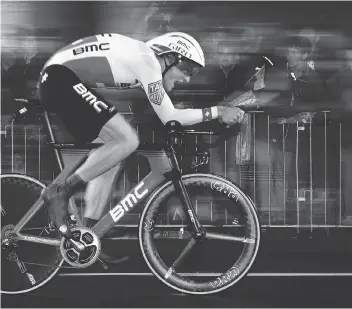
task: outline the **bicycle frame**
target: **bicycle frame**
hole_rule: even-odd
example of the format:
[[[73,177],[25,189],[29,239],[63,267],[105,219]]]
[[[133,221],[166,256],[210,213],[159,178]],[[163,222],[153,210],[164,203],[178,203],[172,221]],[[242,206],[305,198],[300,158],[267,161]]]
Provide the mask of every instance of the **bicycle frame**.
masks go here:
[[[133,188],[127,194],[120,202],[98,221],[96,225],[92,227],[92,231],[101,239],[126,213],[141,203],[157,188],[164,182],[169,180],[173,182],[178,193],[182,200],[182,204],[186,211],[187,215],[196,235],[200,235],[202,231],[194,208],[182,180],[182,175],[179,167],[175,149],[172,144],[167,146],[164,150],[155,150],[151,151],[143,150],[137,150],[136,152],[147,158],[150,164],[151,172],[147,175]],[[27,235],[20,233],[23,227],[37,212],[44,204],[43,200],[39,198],[17,224],[13,230],[12,239],[32,242],[56,246],[60,245],[61,240],[38,236]],[[61,172],[53,182],[58,182],[64,179],[74,172],[77,168],[83,164],[89,155],[86,155],[73,167],[63,169],[63,163],[59,149],[72,148],[75,144],[56,144],[54,134],[48,112],[44,110],[45,125],[50,137]],[[73,199],[71,199],[74,209],[78,214],[77,207],[74,203]]]

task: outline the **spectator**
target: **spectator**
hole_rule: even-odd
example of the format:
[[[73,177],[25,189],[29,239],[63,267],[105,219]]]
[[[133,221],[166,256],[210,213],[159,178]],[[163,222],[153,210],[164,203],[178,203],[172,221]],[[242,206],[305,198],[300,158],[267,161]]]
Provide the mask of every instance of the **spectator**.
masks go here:
[[[317,45],[320,39],[320,35],[312,28],[305,28],[300,31],[299,35],[308,39],[311,44],[311,49],[309,55],[310,57],[314,54],[317,49]]]
[[[2,71],[6,86],[11,90],[13,97],[21,97],[34,96],[36,93],[36,83],[40,72],[47,58],[43,53],[39,51],[38,44],[38,38],[33,35],[27,35],[29,36],[24,36],[21,42],[21,46],[16,53],[7,53],[2,55]]]
[[[165,6],[163,2],[158,3],[154,1],[149,7],[143,19],[142,19],[137,27],[136,32],[137,36],[143,41],[145,41],[151,38],[164,33],[175,31],[171,24],[171,22],[175,15],[175,13],[170,5]]]
[[[325,80],[329,79],[339,68],[336,57],[336,51],[343,47],[343,45],[346,39],[343,33],[338,31],[330,31],[318,32],[311,28],[306,28],[301,30],[299,35],[306,38],[310,41],[311,45],[311,50],[309,56],[310,58],[314,59],[315,67],[315,71]]]
[[[294,181],[298,181],[292,172],[292,165],[295,161],[296,145],[296,132],[297,122],[303,124],[309,121],[313,117],[314,113],[310,112],[297,113],[293,111],[298,107],[307,110],[312,110],[312,105],[306,106],[309,103],[317,104],[320,100],[324,98],[324,83],[316,72],[313,59],[309,57],[312,46],[310,42],[307,38],[300,36],[293,36],[288,39],[281,55],[285,56],[286,62],[279,62],[273,74],[267,78],[267,90],[273,90],[278,92],[279,96],[274,102],[281,107],[265,109],[266,114],[260,117],[257,122],[258,134],[256,140],[256,157],[259,171],[263,168],[271,173],[271,184],[260,180],[258,183],[258,193],[261,205],[263,210],[271,210],[271,215],[275,222],[284,220],[283,213],[283,206],[287,198],[287,187],[296,188]],[[275,89],[277,83],[272,81],[280,75],[280,83],[284,82],[282,89]],[[263,128],[267,128],[269,124],[267,116],[269,113],[271,120],[269,139]],[[304,140],[308,138],[306,131],[300,132],[300,141]],[[281,126],[278,127],[275,123],[284,124],[284,133]],[[284,159],[286,169],[284,175],[283,165]],[[283,72],[286,76],[285,81],[282,80]],[[285,145],[285,154],[283,151],[283,142]],[[284,186],[284,177],[286,181],[286,189]]]
[[[223,75],[222,101],[218,104],[230,104],[241,95],[262,89],[265,85],[263,81],[266,69],[271,66],[271,61],[266,57],[256,54],[243,53],[245,41],[240,45],[235,46],[225,42],[218,44],[218,54],[219,60],[218,69]],[[240,165],[246,165],[250,162],[251,142],[252,134],[251,127],[252,127],[250,114],[245,116],[243,123],[233,126],[231,136],[226,142],[224,146],[211,150],[211,171],[225,175],[230,179],[235,182],[242,185],[240,173],[241,173]]]
[[[218,60],[218,64],[213,67],[212,77],[217,79],[217,84],[220,84],[220,100],[225,100],[235,89],[238,85],[229,84],[229,77],[233,78],[233,71],[239,60],[239,53],[235,51],[227,44],[219,42],[217,52]],[[240,126],[236,125],[233,128],[234,136],[230,137],[226,142],[226,147],[224,144],[220,145],[216,148],[210,150],[211,159],[210,160],[210,168],[211,172],[225,176],[237,183],[240,183],[239,166],[235,162],[235,147],[227,147],[236,142],[236,135]],[[217,129],[218,131],[220,126],[219,125]]]

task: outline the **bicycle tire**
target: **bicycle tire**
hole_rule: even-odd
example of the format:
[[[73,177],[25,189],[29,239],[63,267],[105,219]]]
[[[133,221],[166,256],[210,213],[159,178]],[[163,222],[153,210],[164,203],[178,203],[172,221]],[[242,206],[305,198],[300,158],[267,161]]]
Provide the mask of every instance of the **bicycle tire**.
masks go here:
[[[18,246],[15,250],[10,249],[11,252],[15,252],[19,261],[24,262],[19,264],[9,259],[10,255],[7,255],[9,249],[2,249],[1,264],[1,293],[8,294],[20,294],[32,291],[42,286],[50,280],[57,273],[64,261],[62,258],[59,247],[55,247],[46,245],[40,245],[26,241],[22,242],[18,241]],[[20,174],[5,174],[0,176],[1,182],[1,204],[2,208],[1,223],[1,227],[9,225],[15,225],[25,214],[39,197],[42,190],[46,185],[42,182],[34,178]],[[24,250],[31,245],[34,248],[44,248],[39,259],[38,263],[21,260],[21,254],[31,252],[38,252],[38,249]],[[40,220],[39,227],[43,224],[47,225],[49,221],[45,209],[40,209],[31,220]],[[58,239],[59,235],[55,230],[54,235],[49,235]],[[35,231],[36,227],[31,229]]]
[[[153,192],[147,202],[144,210],[141,216],[139,227],[139,241],[142,254],[149,268],[157,278],[170,287],[180,292],[190,294],[210,294],[219,292],[230,287],[240,280],[248,271],[252,265],[256,257],[259,248],[260,238],[260,223],[254,203],[240,188],[230,181],[219,176],[211,174],[190,174],[181,176],[188,193],[192,200],[192,193],[198,190],[201,192],[210,191],[210,194],[217,194],[214,190],[221,193],[221,199],[225,196],[224,200],[232,208],[234,204],[238,208],[238,212],[244,215],[242,227],[246,234],[253,239],[254,243],[244,243],[242,252],[237,260],[224,273],[217,275],[211,273],[203,277],[218,276],[216,280],[211,279],[204,282],[198,282],[188,278],[200,277],[201,273],[177,273],[175,269],[170,273],[171,267],[164,261],[156,247],[157,219],[158,214],[165,205],[168,199],[176,194],[175,189],[171,181],[167,182]],[[212,188],[215,181],[221,186],[234,190],[230,192],[237,194],[236,202],[233,196],[224,191],[220,192],[219,187]],[[175,246],[170,246],[167,250],[172,251]],[[166,256],[165,260],[170,259]]]

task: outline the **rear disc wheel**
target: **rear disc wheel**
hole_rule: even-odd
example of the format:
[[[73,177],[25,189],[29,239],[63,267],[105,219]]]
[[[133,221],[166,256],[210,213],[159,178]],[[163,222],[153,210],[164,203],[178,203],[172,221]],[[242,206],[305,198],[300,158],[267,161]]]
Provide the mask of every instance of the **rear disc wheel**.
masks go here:
[[[59,247],[52,246],[25,241],[15,241],[11,240],[11,230],[26,213],[39,197],[42,190],[45,186],[45,184],[29,176],[17,174],[5,174],[0,176],[1,180],[1,241],[2,245],[1,260],[1,292],[5,294],[19,294],[29,292],[38,288],[50,280],[57,272],[60,268],[63,262]],[[43,206],[25,225],[21,230],[21,234],[32,236],[40,236],[52,238],[60,238],[59,232],[50,229],[49,220],[45,209]]]

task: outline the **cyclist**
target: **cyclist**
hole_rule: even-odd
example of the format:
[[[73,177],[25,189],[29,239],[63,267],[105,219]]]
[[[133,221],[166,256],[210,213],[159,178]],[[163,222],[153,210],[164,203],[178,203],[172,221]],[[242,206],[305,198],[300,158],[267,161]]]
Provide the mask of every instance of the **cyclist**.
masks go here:
[[[86,162],[71,175],[61,182],[52,184],[43,190],[42,197],[48,207],[50,219],[63,236],[72,237],[68,222],[68,200],[77,190],[88,183],[85,195],[86,204],[85,217],[94,222],[100,219],[115,177],[121,166],[121,162],[136,150],[139,140],[135,130],[114,107],[97,93],[96,88],[105,88],[126,89],[138,87],[143,88],[154,110],[163,123],[174,120],[184,125],[190,125],[218,118],[220,122],[231,125],[242,120],[244,112],[240,108],[215,106],[202,109],[175,109],[167,93],[178,83],[188,82],[205,64],[204,54],[200,45],[192,36],[179,32],[171,32],[143,42],[118,34],[100,34],[80,39],[61,49],[49,59],[42,70],[38,84],[40,100],[45,106],[58,114],[67,129],[78,141],[89,142],[99,138],[104,144],[90,154]]]

